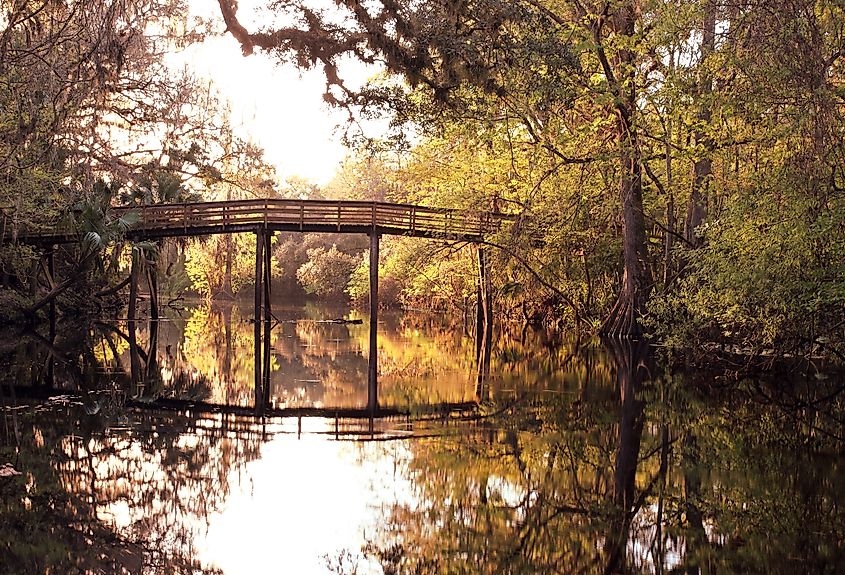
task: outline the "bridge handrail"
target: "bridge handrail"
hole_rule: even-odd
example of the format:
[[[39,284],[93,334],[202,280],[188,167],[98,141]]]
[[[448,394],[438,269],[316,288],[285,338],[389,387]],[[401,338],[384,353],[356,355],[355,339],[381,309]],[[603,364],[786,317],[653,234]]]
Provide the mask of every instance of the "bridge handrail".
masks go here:
[[[140,216],[131,231],[151,234],[181,231],[186,235],[217,232],[234,231],[250,226],[285,226],[289,229],[298,227],[300,231],[315,230],[326,231],[370,228],[381,233],[480,237],[498,230],[502,223],[516,221],[516,216],[501,213],[364,200],[319,200],[272,198],[260,198],[248,200],[191,202],[136,206],[122,206],[112,208],[114,215],[136,211]],[[76,231],[68,228],[47,230],[18,230],[17,238],[71,237]]]

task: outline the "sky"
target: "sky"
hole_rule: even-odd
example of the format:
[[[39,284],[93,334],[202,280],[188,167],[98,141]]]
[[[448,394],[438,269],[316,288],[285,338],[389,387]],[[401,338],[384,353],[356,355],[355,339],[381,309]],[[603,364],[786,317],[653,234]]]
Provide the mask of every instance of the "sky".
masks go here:
[[[292,65],[279,65],[260,52],[244,58],[236,40],[230,35],[208,37],[202,44],[189,47],[182,56],[185,64],[197,75],[211,80],[215,89],[230,101],[233,123],[241,136],[247,137],[265,149],[265,159],[276,167],[279,175],[285,179],[298,176],[322,185],[330,181],[340,163],[350,151],[342,145],[340,132],[335,128],[347,118],[344,112],[330,109],[322,100],[326,82],[320,69],[302,72]],[[196,17],[221,19],[216,0],[190,0],[191,13]],[[356,63],[348,63],[340,71],[352,85],[360,84],[376,71]],[[250,30],[258,29],[254,19],[250,17],[250,10],[261,0],[241,0],[238,17]]]

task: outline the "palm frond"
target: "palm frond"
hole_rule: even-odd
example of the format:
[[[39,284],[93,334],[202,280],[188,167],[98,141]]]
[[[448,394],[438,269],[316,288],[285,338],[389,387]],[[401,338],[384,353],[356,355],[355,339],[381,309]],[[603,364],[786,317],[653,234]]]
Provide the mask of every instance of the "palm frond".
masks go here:
[[[89,250],[94,251],[98,251],[102,249],[105,245],[102,237],[98,232],[94,231],[88,231],[84,236],[82,242],[83,247]]]

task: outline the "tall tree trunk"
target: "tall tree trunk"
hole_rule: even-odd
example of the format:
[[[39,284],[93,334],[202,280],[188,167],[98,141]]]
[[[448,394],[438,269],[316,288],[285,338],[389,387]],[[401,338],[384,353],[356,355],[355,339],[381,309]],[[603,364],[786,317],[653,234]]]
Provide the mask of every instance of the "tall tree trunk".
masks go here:
[[[673,272],[673,252],[674,236],[676,224],[675,211],[674,184],[672,157],[673,118],[672,113],[675,104],[673,100],[669,99],[666,104],[666,114],[664,144],[667,200],[666,211],[666,222],[667,230],[665,234],[664,253],[663,284],[664,290],[668,289]],[[675,47],[671,46],[669,56],[669,74],[673,76],[675,68]]]
[[[641,151],[639,145],[635,120],[636,102],[636,69],[634,52],[629,49],[619,49],[612,67],[605,54],[599,38],[596,34],[600,60],[605,70],[605,74],[618,95],[616,106],[616,135],[619,143],[623,245],[623,275],[621,288],[616,302],[601,328],[603,334],[620,337],[635,337],[642,334],[638,319],[643,310],[651,284],[650,272],[647,262],[647,250],[642,196]],[[626,45],[631,44],[635,29],[637,2],[621,5],[612,21],[613,32],[626,38]]]
[[[232,279],[232,251],[233,249],[232,234],[223,234],[225,252],[224,257],[224,273],[220,296],[231,299],[233,298]]]
[[[145,380],[151,385],[155,385],[160,383],[160,373],[158,367],[157,352],[159,325],[159,310],[157,273],[158,269],[158,263],[157,259],[147,259],[146,271],[150,296],[149,303],[149,321],[148,325],[149,341],[149,350],[147,356],[145,375]],[[158,256],[151,256],[155,258]]]
[[[136,324],[137,308],[138,284],[140,269],[140,253],[133,249],[130,275],[131,279],[130,283],[127,319],[127,326],[130,360],[131,389],[133,394],[140,395],[141,375],[139,349],[137,342]]]
[[[225,252],[224,257],[224,274],[221,289],[218,296],[228,299],[234,299],[232,284],[233,252],[233,240],[231,232],[223,235],[224,247]],[[227,186],[226,193],[226,200],[229,201],[233,200],[232,186]]]
[[[233,377],[233,356],[234,352],[232,326],[232,313],[233,309],[232,304],[224,303],[222,310],[222,319],[224,327],[224,349],[222,369],[222,376],[224,384],[225,395],[228,399],[232,387]]]
[[[704,14],[702,30],[702,41],[700,51],[699,76],[697,126],[693,133],[696,146],[702,155],[694,161],[692,187],[686,216],[684,232],[685,238],[692,246],[700,246],[702,239],[696,233],[697,228],[702,224],[707,215],[708,198],[712,172],[712,139],[708,131],[712,118],[712,106],[710,100],[713,90],[713,82],[712,75],[706,67],[708,57],[715,51],[715,37],[716,7],[715,0],[706,0],[704,4]]]

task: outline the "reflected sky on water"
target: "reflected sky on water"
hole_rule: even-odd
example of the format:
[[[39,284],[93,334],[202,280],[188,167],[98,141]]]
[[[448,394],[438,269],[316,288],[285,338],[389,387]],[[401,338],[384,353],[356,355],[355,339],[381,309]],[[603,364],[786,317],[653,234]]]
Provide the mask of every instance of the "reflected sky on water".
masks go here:
[[[159,325],[157,376],[140,389],[129,389],[125,340],[113,328],[94,325],[47,345],[28,334],[5,346],[0,358],[16,387],[3,386],[0,461],[21,474],[0,477],[0,573],[490,573],[650,573],[841,572],[845,567],[843,441],[845,422],[841,385],[837,378],[727,379],[669,369],[644,346],[571,341],[542,332],[499,329],[484,384],[479,389],[472,330],[439,315],[385,314],[380,342],[384,403],[410,408],[409,414],[370,421],[327,417],[256,418],[201,410],[151,408],[146,398],[167,397],[252,405],[252,327],[235,307],[185,309]],[[319,323],[343,315],[342,310],[313,307],[279,310],[271,390],[277,406],[366,406],[366,325]],[[54,384],[65,397],[43,391],[45,357],[56,357]],[[436,403],[480,400],[473,412],[437,411]],[[140,330],[141,348],[150,343],[146,326]]]
[[[358,564],[358,573],[381,573],[377,562],[366,559],[360,553],[368,538],[376,536],[383,517],[395,505],[413,503],[410,481],[397,472],[397,466],[412,456],[404,443],[396,442],[390,444],[338,442],[307,433],[297,440],[290,436],[277,436],[263,446],[261,459],[247,464],[230,479],[238,485],[220,511],[209,516],[208,534],[198,540],[198,557],[231,573],[275,573],[284,565],[284,571],[292,573],[325,573],[331,561],[341,559],[348,552],[347,562]],[[334,426],[332,422],[318,420],[308,427],[328,430]],[[243,549],[255,549],[254,553],[243,553]]]

